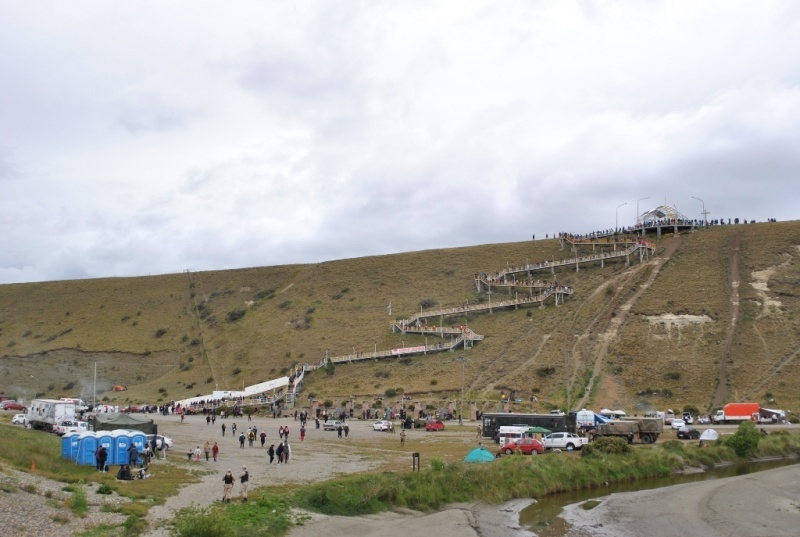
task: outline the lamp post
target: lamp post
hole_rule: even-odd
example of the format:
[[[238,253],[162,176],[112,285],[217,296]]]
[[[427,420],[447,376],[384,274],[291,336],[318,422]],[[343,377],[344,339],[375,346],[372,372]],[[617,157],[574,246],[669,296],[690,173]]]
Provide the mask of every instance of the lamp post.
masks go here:
[[[618,229],[618,209],[623,206],[627,205],[627,202],[623,203],[616,207],[615,218],[615,227],[614,232],[616,233]]]
[[[463,419],[464,390],[465,368],[465,364],[468,360],[461,355],[457,360],[461,363],[462,367],[462,371],[461,394],[461,399],[459,417],[460,420]]]
[[[640,223],[639,202],[641,201],[651,199],[648,197],[644,197],[646,198],[641,198],[637,200],[637,221],[636,219],[637,225]]]
[[[703,226],[707,225],[706,224],[706,213],[704,205],[704,201],[702,199],[692,196],[692,198],[697,200],[700,201],[701,201],[702,207],[703,222]]]

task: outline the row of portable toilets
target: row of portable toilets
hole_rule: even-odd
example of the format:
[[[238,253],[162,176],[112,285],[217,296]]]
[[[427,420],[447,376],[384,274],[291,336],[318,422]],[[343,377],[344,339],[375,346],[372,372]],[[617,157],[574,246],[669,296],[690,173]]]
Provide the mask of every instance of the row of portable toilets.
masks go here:
[[[62,437],[62,458],[74,460],[79,465],[96,465],[95,453],[100,445],[105,446],[108,454],[106,462],[107,466],[131,464],[129,451],[131,444],[135,445],[139,453],[143,452],[147,443],[146,434],[140,431],[126,430],[113,430],[115,431],[83,432],[74,432],[66,434]]]

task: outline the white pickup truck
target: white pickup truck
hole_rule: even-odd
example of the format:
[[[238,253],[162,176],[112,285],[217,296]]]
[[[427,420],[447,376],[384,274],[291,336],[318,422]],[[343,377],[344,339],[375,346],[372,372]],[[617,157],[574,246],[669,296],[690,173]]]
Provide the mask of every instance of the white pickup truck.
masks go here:
[[[543,437],[543,442],[546,449],[574,449],[578,450],[589,443],[589,439],[577,435],[572,433],[562,432],[555,433],[552,433]]]

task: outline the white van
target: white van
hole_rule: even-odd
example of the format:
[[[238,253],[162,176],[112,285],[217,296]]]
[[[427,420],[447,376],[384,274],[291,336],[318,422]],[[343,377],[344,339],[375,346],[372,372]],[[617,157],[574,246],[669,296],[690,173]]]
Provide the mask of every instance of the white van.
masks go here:
[[[500,426],[498,433],[499,443],[500,447],[504,446],[508,443],[515,442],[524,437],[526,432],[531,427],[527,425],[513,425],[509,426]]]

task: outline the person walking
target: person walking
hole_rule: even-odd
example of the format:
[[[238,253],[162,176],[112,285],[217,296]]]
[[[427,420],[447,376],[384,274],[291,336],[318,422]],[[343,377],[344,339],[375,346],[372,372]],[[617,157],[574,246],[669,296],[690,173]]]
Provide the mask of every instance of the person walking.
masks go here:
[[[275,455],[277,456],[278,460],[277,464],[281,464],[283,463],[284,455],[284,447],[283,443],[279,443],[278,446],[275,451]]]
[[[248,433],[247,438],[249,446],[251,449],[253,447],[253,443],[256,437],[255,431],[251,430]]]
[[[240,432],[239,440],[240,448],[243,449],[244,447],[245,439],[245,435],[243,431],[241,434]]]
[[[306,432],[305,425],[301,425],[300,430],[300,438],[301,442],[303,442],[305,437]]]
[[[199,462],[200,461],[201,453],[201,449],[199,445],[198,445],[194,451],[194,458],[195,462]]]
[[[240,481],[242,500],[244,502],[246,502],[248,498],[247,495],[248,491],[249,477],[249,473],[247,470],[246,466],[242,466],[242,472],[239,477],[240,477]]]
[[[231,429],[232,431],[232,435],[234,435],[236,434],[237,426],[235,422],[233,422],[232,425]]]
[[[261,449],[262,448],[265,446],[266,434],[263,430],[260,434]]]
[[[161,453],[161,459],[165,461],[166,458],[168,447],[166,440],[162,438],[160,442],[160,446],[159,449]]]
[[[270,446],[268,450],[269,460],[269,465],[273,464],[275,456],[275,451],[274,444]]]
[[[223,438],[225,436],[226,428],[226,424],[224,423],[222,423],[221,428]]]
[[[219,453],[219,447],[217,443],[218,442],[215,442],[212,448],[212,457],[214,462],[217,462]]]
[[[405,445],[406,433],[405,429],[401,429],[400,438],[400,444],[402,448]]]
[[[229,468],[223,477],[223,497],[222,501],[225,502],[230,503],[230,499],[233,486],[235,480],[231,470]]]
[[[288,439],[285,439],[284,442],[283,446],[283,450],[284,464],[288,464],[291,454],[291,448],[289,442],[288,444]]]
[[[211,451],[211,445],[209,441],[206,441],[204,445],[203,450],[205,455],[205,459],[208,463],[210,457]]]

